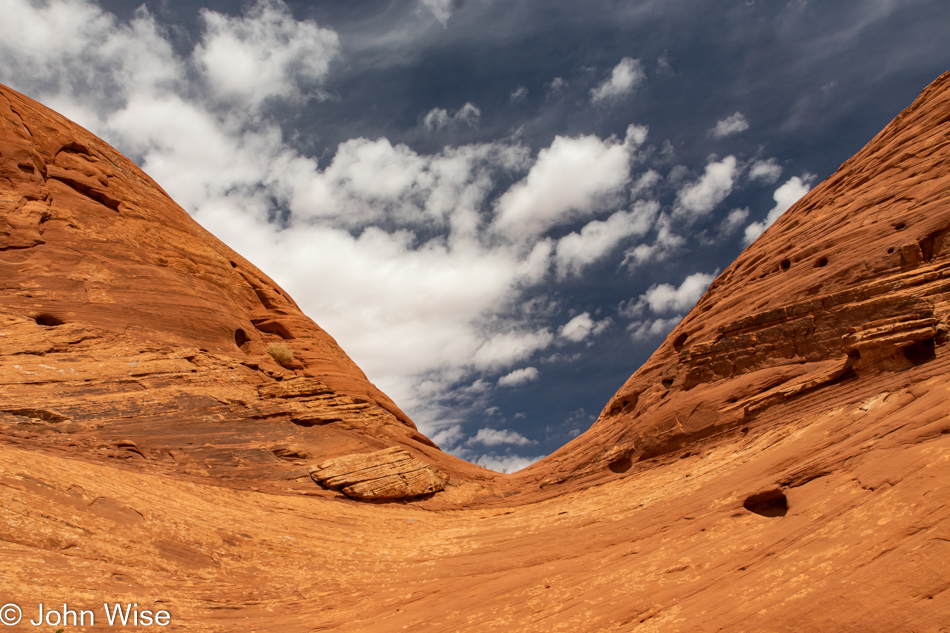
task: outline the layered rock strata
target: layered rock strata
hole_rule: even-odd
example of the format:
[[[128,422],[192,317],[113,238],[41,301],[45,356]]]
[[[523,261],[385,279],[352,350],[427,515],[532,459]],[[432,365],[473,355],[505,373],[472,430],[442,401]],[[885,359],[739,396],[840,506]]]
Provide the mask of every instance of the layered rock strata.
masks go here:
[[[901,374],[945,356],[950,303],[950,76],[942,76],[863,149],[783,215],[727,268],[654,354],[615,394],[590,430],[530,470],[547,485],[580,478],[592,483],[641,461],[674,454],[697,442],[726,440],[763,423],[758,418],[766,410],[802,399],[830,404],[859,384],[872,392],[919,374]]]
[[[481,470],[441,452],[386,395],[374,386],[328,334],[303,314],[287,293],[254,266],[199,226],[134,164],[87,131],[8,88],[0,89],[0,441],[87,458],[242,486],[289,491],[313,491],[306,465],[279,452],[286,445],[317,460],[397,446],[451,474]],[[293,357],[278,361],[267,350],[276,343],[290,348]]]

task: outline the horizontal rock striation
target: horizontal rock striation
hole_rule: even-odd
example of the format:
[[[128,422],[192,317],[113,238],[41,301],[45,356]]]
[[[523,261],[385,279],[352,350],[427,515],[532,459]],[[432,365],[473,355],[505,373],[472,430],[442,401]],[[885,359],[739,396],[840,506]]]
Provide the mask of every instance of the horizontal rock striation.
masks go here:
[[[376,388],[328,334],[301,312],[287,293],[254,266],[199,226],[134,164],[92,134],[12,90],[0,88],[0,442],[238,486],[301,492],[315,490],[305,467],[275,456],[270,447],[292,445],[319,459],[399,445],[450,472],[475,468],[440,451],[386,395]],[[276,344],[288,347],[293,357],[277,360],[267,350]]]
[[[944,357],[950,320],[950,75],[942,76],[861,151],[785,213],[720,276],[656,352],[617,392],[589,431],[522,475],[536,473],[543,486],[575,480],[589,484],[625,471],[617,466],[672,454],[698,442],[719,441],[761,423],[761,415],[772,411],[771,421],[781,418],[779,409],[801,399],[832,404],[858,384],[881,390],[919,375],[911,370]]]
[[[343,456],[325,461],[310,469],[310,474],[313,480],[331,489],[340,490],[349,497],[360,499],[403,499],[432,494],[443,490],[449,478],[426,463],[414,458],[402,448],[393,447],[385,450]]]

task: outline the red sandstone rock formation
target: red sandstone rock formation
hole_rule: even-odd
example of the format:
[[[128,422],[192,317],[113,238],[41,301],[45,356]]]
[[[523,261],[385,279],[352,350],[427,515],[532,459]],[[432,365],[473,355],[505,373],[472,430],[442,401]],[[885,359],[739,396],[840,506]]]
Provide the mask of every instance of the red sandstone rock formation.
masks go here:
[[[400,446],[452,473],[480,471],[441,452],[386,395],[379,391],[326,333],[302,313],[292,299],[270,279],[199,226],[148,177],[111,147],[71,122],[11,90],[0,88],[0,317],[4,334],[0,341],[0,430],[8,441],[98,461],[114,460],[169,473],[196,475],[255,487],[309,490],[314,486],[299,454],[318,459]],[[267,350],[277,342],[291,348],[294,358],[278,362]]]
[[[0,94],[0,324],[0,556],[5,600],[20,604],[29,619],[40,602],[95,609],[101,627],[103,600],[167,609],[181,631],[593,631],[950,632],[950,362],[946,339],[950,284],[950,77],[948,73],[837,172],[783,216],[725,272],[647,363],[620,389],[588,433],[520,474],[494,477],[442,454],[414,431],[409,421],[273,283],[199,228],[135,167],[88,133],[9,89]],[[449,483],[430,499],[408,503],[362,504],[312,483],[308,464],[318,480],[384,497],[396,482]],[[273,341],[289,341],[298,362],[281,367],[264,350]]]

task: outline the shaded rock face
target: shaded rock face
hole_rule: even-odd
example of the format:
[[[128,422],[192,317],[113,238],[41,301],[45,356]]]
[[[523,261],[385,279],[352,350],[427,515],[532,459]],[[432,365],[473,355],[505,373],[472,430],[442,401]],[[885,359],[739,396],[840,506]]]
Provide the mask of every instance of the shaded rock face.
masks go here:
[[[946,338],[950,284],[950,73],[941,78],[864,149],[783,216],[725,272],[647,363],[612,398],[591,430],[553,455],[513,476],[491,475],[437,452],[273,283],[193,224],[144,174],[91,135],[10,90],[0,104],[0,435],[0,571],[6,592],[30,612],[31,595],[85,609],[106,601],[163,605],[179,631],[497,632],[532,631],[745,632],[947,632],[950,613],[950,365]],[[266,352],[267,344],[290,343],[296,358],[279,366]]]
[[[194,477],[268,489],[313,490],[306,468],[274,455],[272,445],[295,445],[316,459],[399,446],[450,471],[470,466],[442,453],[385,394],[378,390],[327,333],[309,319],[277,284],[200,227],[136,166],[87,131],[10,89],[0,89],[0,441]],[[293,350],[293,359],[278,363],[266,350],[276,342]]]

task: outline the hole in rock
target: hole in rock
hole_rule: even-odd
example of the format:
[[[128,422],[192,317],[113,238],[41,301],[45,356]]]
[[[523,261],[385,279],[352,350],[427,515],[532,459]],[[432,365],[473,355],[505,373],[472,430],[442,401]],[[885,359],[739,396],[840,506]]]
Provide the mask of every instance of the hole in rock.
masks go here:
[[[902,222],[900,222],[894,225],[894,229],[898,231],[902,230],[906,227],[906,223]]]
[[[789,270],[791,263],[789,259],[783,259],[780,263],[780,267],[782,271],[786,271]]]
[[[826,257],[821,257],[815,262],[814,267],[817,268],[826,266],[828,263],[828,258]]]
[[[17,166],[20,170],[26,173],[31,173],[29,174],[35,173],[35,169],[34,165],[27,163],[19,163]]]
[[[673,344],[674,349],[678,352],[682,350],[688,337],[688,333],[685,332],[680,334],[674,339]]]
[[[662,379],[661,383],[663,387],[667,389],[671,388],[674,382],[674,378],[664,378],[666,379]]]
[[[749,429],[748,427],[744,427],[740,429],[740,433],[743,435],[747,435],[749,433]]]
[[[693,453],[686,451],[682,456],[681,454],[680,459],[685,459],[691,456],[692,454]]]
[[[892,254],[895,250],[895,248],[893,247],[891,247],[887,249],[887,253],[890,254]]]
[[[233,261],[229,261],[230,264],[232,268],[237,268],[237,264]]]
[[[781,517],[786,515],[788,510],[788,505],[786,496],[782,491],[776,489],[748,497],[743,504],[744,508],[758,515],[768,517]]]
[[[295,425],[306,428],[310,428],[316,426],[321,426],[340,422],[343,420],[338,418],[322,418],[315,417],[311,418],[292,418],[291,422]]]
[[[48,314],[41,314],[34,317],[34,321],[39,325],[50,327],[58,326],[64,324],[63,320],[55,316]]]
[[[919,365],[934,359],[936,357],[935,348],[935,342],[934,337],[926,340],[915,343],[907,347],[903,351],[904,355],[909,361],[915,365]]]
[[[615,473],[623,473],[628,471],[632,467],[633,461],[628,457],[623,457],[612,461],[609,463],[608,468]]]
[[[235,330],[234,337],[235,343],[239,348],[250,340],[246,333],[243,329],[239,328]]]

